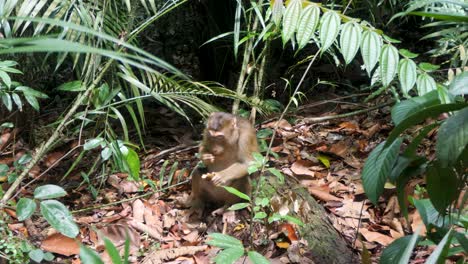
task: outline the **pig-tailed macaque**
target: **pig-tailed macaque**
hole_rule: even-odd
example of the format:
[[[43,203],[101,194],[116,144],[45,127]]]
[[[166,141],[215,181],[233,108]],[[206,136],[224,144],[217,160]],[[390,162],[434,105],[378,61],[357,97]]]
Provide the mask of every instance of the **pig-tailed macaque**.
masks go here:
[[[246,194],[250,194],[251,188],[248,170],[249,163],[253,160],[252,152],[259,152],[258,147],[255,130],[248,120],[236,116],[228,113],[216,112],[210,115],[205,129],[203,135],[203,140],[199,148],[199,152],[202,160],[206,167],[206,172],[197,167],[192,175],[192,188],[191,205],[195,207],[202,207],[209,203],[218,206],[240,202],[242,199],[226,191],[222,186],[228,186],[233,187]]]

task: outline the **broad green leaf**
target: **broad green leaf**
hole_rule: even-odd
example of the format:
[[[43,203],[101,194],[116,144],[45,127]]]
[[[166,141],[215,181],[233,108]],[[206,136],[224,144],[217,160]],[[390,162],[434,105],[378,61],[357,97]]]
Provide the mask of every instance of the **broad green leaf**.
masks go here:
[[[87,141],[86,142],[83,147],[84,150],[89,150],[93,149],[97,147],[103,143],[104,141],[104,139],[100,137],[92,139],[91,139]]]
[[[264,212],[257,212],[256,214],[255,212],[254,219],[263,219],[267,217],[267,214]]]
[[[284,175],[278,170],[274,168],[268,168],[268,171],[274,175],[276,176],[280,183],[284,183]]]
[[[35,189],[34,194],[34,198],[43,200],[46,199],[50,199],[62,197],[67,195],[66,191],[61,187],[56,185],[51,184],[47,184],[47,185],[40,186]]]
[[[55,257],[52,253],[48,252],[47,251],[44,255],[44,260],[48,261],[52,261]]]
[[[283,46],[291,39],[295,31],[298,26],[298,24],[300,17],[302,5],[301,0],[291,0],[287,6],[284,14],[282,28],[282,36]]]
[[[386,87],[391,83],[394,78],[397,71],[399,59],[398,51],[394,46],[390,44],[387,44],[383,46],[379,61],[380,70],[380,74],[383,86]]]
[[[12,96],[13,100],[17,106],[19,111],[22,112],[23,106],[22,100],[21,99],[18,94],[14,93],[12,93]]]
[[[87,247],[82,244],[81,246],[80,244],[80,257],[81,263],[92,264],[104,264],[104,263],[99,256],[95,251]]]
[[[5,72],[1,70],[0,71],[0,78],[7,87],[8,88],[12,87],[11,86],[12,81],[11,80],[10,76]]]
[[[34,200],[27,198],[21,198],[18,203],[16,209],[17,217],[19,221],[23,221],[29,218],[35,211],[37,206]]]
[[[436,155],[438,160],[442,166],[447,167],[454,164],[457,160],[460,155],[468,144],[468,107],[465,108],[457,112],[452,116],[445,121],[441,126],[439,131],[436,146]]]
[[[231,248],[223,250],[222,251],[218,253],[218,254],[214,259],[216,263],[217,264],[231,264],[235,262],[237,260],[244,255],[244,249],[236,248]]]
[[[23,155],[17,160],[17,163],[21,165],[25,165],[31,161],[32,159],[32,157],[30,153],[27,153]]]
[[[7,174],[5,173],[7,173],[9,169],[8,165],[4,164],[0,164],[0,176],[3,176]],[[2,143],[1,141],[0,144]]]
[[[6,93],[2,95],[2,101],[4,105],[7,109],[8,111],[12,111],[13,107],[12,99],[11,98],[10,94]]]
[[[418,75],[416,84],[417,84],[418,95],[421,96],[436,89],[437,88],[435,80],[432,77],[425,73]]]
[[[245,200],[250,201],[251,201],[251,198],[247,195],[243,193],[232,187],[228,186],[223,186],[223,188],[224,188],[229,192]]]
[[[408,93],[413,87],[415,85],[417,76],[416,65],[413,60],[405,58],[400,61],[399,66],[399,71],[398,73],[399,79],[401,86],[402,91],[404,95],[408,96]]]
[[[44,253],[43,251],[39,249],[36,249],[29,252],[28,255],[30,258],[32,260],[38,263],[41,263],[44,258]]]
[[[449,88],[450,93],[454,95],[463,95],[468,94],[468,84],[467,86],[468,80],[468,71],[466,71],[456,76],[452,82],[450,83]]]
[[[328,11],[322,16],[321,21],[319,36],[320,37],[321,51],[322,53],[326,51],[334,42],[338,34],[340,26],[341,21],[339,16],[336,12],[332,11]]]
[[[433,205],[429,199],[423,199],[419,200],[417,199],[413,199],[414,206],[415,206],[423,221],[423,222],[427,228],[431,228],[430,224],[431,225],[439,226],[440,227],[444,225],[444,219]]]
[[[26,86],[19,86],[15,88],[15,91],[22,91],[24,95],[28,94],[34,97],[45,99],[49,98],[48,97],[46,94],[38,91]]]
[[[247,203],[238,203],[234,204],[227,209],[233,211],[243,209],[249,206],[251,204]]]
[[[452,236],[453,231],[451,228],[439,243],[432,253],[431,253],[430,257],[426,260],[425,264],[437,264],[439,259],[446,259],[444,258],[448,256],[443,256],[444,248],[446,248],[448,242],[450,245],[450,241]]]
[[[74,221],[68,209],[61,203],[55,200],[47,200],[40,203],[41,212],[44,217],[51,226],[62,234],[71,238],[73,238],[77,236],[79,232],[79,228]]]
[[[379,34],[373,31],[365,30],[362,36],[361,49],[361,53],[364,63],[368,76],[371,76],[371,73],[379,59],[381,51],[382,43],[382,39]]]
[[[427,63],[424,62],[419,64],[419,68],[426,72],[431,72],[439,69],[440,67],[439,65],[435,65],[428,63]]]
[[[39,103],[36,98],[37,97],[35,97],[30,94],[24,94],[25,98],[30,105],[37,111],[39,111],[40,108]]]
[[[411,254],[415,246],[421,238],[416,231],[412,236],[407,236],[399,238],[392,242],[389,246],[384,249],[380,258],[380,264],[406,264],[410,261]]]
[[[273,21],[276,26],[280,26],[281,21],[284,11],[283,0],[273,0],[272,9],[272,17]]]
[[[217,247],[224,249],[235,248],[239,249],[244,250],[244,248],[241,241],[231,236],[219,233],[213,233],[208,235],[209,240],[206,243],[209,245]]]
[[[5,122],[4,124],[3,122],[0,126],[0,128],[13,128],[14,126],[15,125],[11,122]]]
[[[401,41],[390,37],[384,34],[382,34],[384,39],[388,42],[391,43],[401,43]]]
[[[82,86],[82,82],[79,80],[75,80],[77,81],[73,81],[65,83],[56,88],[58,90],[62,91],[66,91],[77,92],[86,90],[86,88]]]
[[[359,48],[361,41],[361,27],[354,22],[350,21],[345,24],[342,28],[340,39],[340,44],[341,52],[343,55],[346,64],[348,64],[352,61],[356,54]]]
[[[317,27],[319,23],[320,13],[320,7],[313,5],[308,5],[302,12],[297,31],[296,37],[298,44],[299,49],[305,47],[314,34]]]
[[[431,106],[423,109],[420,109],[407,117],[398,124],[392,131],[387,138],[386,143],[387,146],[392,143],[396,139],[397,139],[400,134],[408,128],[422,122],[427,118],[432,117],[436,117],[440,114],[447,112],[454,111],[461,109],[468,106],[468,104],[462,103],[456,104],[444,104]]]
[[[248,253],[248,257],[253,264],[268,264],[270,263],[264,256],[259,253],[255,251],[249,251]]]
[[[128,148],[128,152],[126,156],[126,162],[128,166],[131,177],[135,180],[139,180],[140,176],[140,161],[137,153],[132,149]]]
[[[410,50],[405,49],[401,49],[400,48],[399,53],[406,58],[411,59],[415,58],[419,56],[420,55],[415,53],[408,51]]]
[[[458,192],[460,183],[455,173],[454,168],[450,167],[449,168],[440,166],[436,163],[437,164],[433,164],[428,168],[426,178],[426,186],[428,194],[432,204],[437,209],[440,214],[445,214],[448,206],[457,198],[459,194]]]
[[[323,165],[325,165],[326,168],[330,168],[330,160],[328,156],[322,155],[318,155],[317,158]]]
[[[415,97],[400,102],[396,104],[393,107],[391,111],[392,120],[395,125],[399,125],[404,119],[418,111],[424,108],[435,105],[440,104],[440,102],[437,91],[432,92],[428,93],[423,96]]]
[[[107,238],[104,238],[104,242],[106,250],[112,262],[112,264],[121,264],[122,262],[119,252],[115,245]]]
[[[389,147],[385,148],[385,141],[379,144],[370,154],[365,163],[362,173],[362,180],[364,189],[367,195],[371,201],[375,204],[377,204],[378,200],[384,189],[384,185],[392,170],[393,166],[396,162],[402,141],[402,139],[398,139],[393,142]]]
[[[101,156],[104,161],[108,160],[111,157],[112,153],[111,149],[109,147],[105,147],[101,152]]]

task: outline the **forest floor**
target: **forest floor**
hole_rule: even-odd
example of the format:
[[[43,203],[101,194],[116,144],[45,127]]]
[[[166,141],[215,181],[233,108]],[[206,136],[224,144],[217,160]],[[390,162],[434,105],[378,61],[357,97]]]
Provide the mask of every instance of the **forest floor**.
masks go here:
[[[109,257],[104,251],[103,237],[107,237],[121,250],[128,234],[130,238],[130,250],[133,261],[145,259],[146,263],[207,263],[219,250],[205,245],[207,233],[224,232],[247,242],[250,236],[249,222],[250,214],[246,209],[238,211],[196,211],[183,207],[180,202],[188,197],[190,192],[190,170],[197,164],[195,135],[201,133],[189,127],[181,127],[182,120],[163,109],[156,113],[161,124],[147,132],[148,142],[146,154],[140,154],[142,181],[138,182],[129,180],[126,174],[120,173],[92,179],[83,176],[79,171],[89,170],[91,166],[75,168],[65,181],[61,179],[79,153],[75,153],[64,159],[60,159],[71,149],[72,142],[49,153],[31,173],[31,179],[37,180],[21,191],[22,196],[30,196],[38,185],[50,183],[63,186],[69,194],[63,201],[72,212],[80,228],[78,241],[95,249],[109,262]],[[336,96],[331,100],[311,102],[300,107],[294,116],[290,115],[279,121],[275,116],[257,126],[263,144],[270,141],[271,131],[277,126],[272,151],[278,154],[270,157],[270,165],[278,169],[287,177],[294,177],[324,207],[332,224],[353,249],[361,254],[363,249],[370,252],[373,262],[377,260],[383,248],[421,224],[421,218],[415,210],[410,210],[408,221],[401,216],[394,186],[388,184],[381,202],[376,207],[366,199],[360,176],[367,156],[376,145],[384,140],[391,129],[390,105],[337,119],[337,115],[368,109],[371,105],[362,104],[345,97]],[[8,227],[13,233],[26,238],[39,248],[54,253],[58,262],[80,263],[78,256],[79,243],[54,231],[42,217],[36,216],[23,222],[15,221],[15,211],[7,210],[12,220]],[[263,234],[266,241],[256,237],[254,243],[262,254],[274,263],[286,263],[294,258],[295,251],[290,249],[290,245],[302,239],[296,233],[297,227],[293,222],[280,225],[267,225],[257,221],[255,234]],[[0,163],[13,164],[13,154],[29,151],[27,145],[21,139],[14,142],[7,140],[0,144]],[[422,263],[433,249],[419,247],[412,259],[412,263]],[[408,184],[407,195],[418,195],[416,186],[423,183],[423,179],[414,179]],[[432,134],[428,136],[423,151],[430,156]],[[0,179],[4,190],[8,187],[5,177]],[[42,173],[54,164],[54,168]]]

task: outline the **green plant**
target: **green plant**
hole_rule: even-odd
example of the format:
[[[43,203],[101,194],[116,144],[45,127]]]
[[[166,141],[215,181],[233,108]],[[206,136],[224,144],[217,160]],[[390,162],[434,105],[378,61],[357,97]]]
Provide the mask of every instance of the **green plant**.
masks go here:
[[[124,245],[124,253],[121,257],[117,248],[108,238],[104,238],[104,242],[105,248],[111,260],[112,264],[129,264],[130,244],[130,240],[127,238]],[[80,259],[83,263],[98,264],[102,264],[104,263],[98,254],[93,250],[81,244],[80,249]]]
[[[463,250],[467,251],[466,239],[452,240],[456,237],[467,236],[452,230],[452,225],[458,224],[466,228],[467,224],[463,209],[467,199],[463,200],[457,212],[453,204],[459,196],[462,189],[466,187],[468,177],[466,169],[468,164],[468,105],[463,98],[463,94],[467,94],[468,71],[456,77],[447,88],[440,86],[437,91],[430,92],[422,96],[403,101],[395,105],[392,110],[392,117],[395,127],[386,140],[378,145],[370,154],[365,164],[362,174],[363,186],[370,200],[376,205],[383,191],[385,182],[390,181],[396,184],[399,203],[404,216],[408,217],[408,209],[406,205],[407,198],[404,191],[405,186],[412,177],[426,174],[426,188],[429,199],[418,200],[412,199],[413,204],[421,215],[428,231],[427,238],[443,247],[452,243],[459,243],[463,246]],[[418,146],[427,134],[436,127],[439,127],[437,140],[435,148],[435,159],[431,160],[417,153]],[[415,135],[408,138],[408,144],[405,150],[400,154],[400,148],[405,139],[399,135],[407,129],[419,124],[428,118],[435,118],[444,113],[448,113],[449,117],[441,121],[434,121],[422,127]],[[410,247],[410,253],[415,244],[413,239],[407,238],[395,241],[386,252],[391,252],[395,248]],[[443,251],[436,252],[435,260],[449,256],[454,252]],[[382,262],[388,261],[391,253],[382,255]],[[404,261],[409,260],[409,255],[405,255]]]
[[[213,233],[208,236],[209,240],[207,244],[221,248],[221,250],[218,254],[214,259],[217,264],[229,264],[233,263],[237,260],[246,255],[252,263],[256,264],[260,264],[269,263],[269,261],[262,255],[255,251],[245,249],[241,241],[231,236],[219,233]]]
[[[16,235],[8,228],[7,223],[8,216],[2,211],[0,214],[0,259],[4,259],[8,260],[8,263],[16,264],[20,264],[24,263],[28,260],[28,256],[24,253],[29,251],[32,247],[29,245],[25,239],[21,239],[20,237]]]
[[[13,111],[13,101],[17,107],[19,111],[22,111],[24,103],[23,104],[24,99],[37,111],[39,111],[39,103],[37,99],[44,99],[49,97],[45,94],[29,87],[22,85],[18,82],[12,81],[11,77],[8,73],[21,74],[23,73],[15,68],[14,68],[18,63],[14,61],[4,60],[6,61],[0,61],[0,96],[5,107],[9,111]]]

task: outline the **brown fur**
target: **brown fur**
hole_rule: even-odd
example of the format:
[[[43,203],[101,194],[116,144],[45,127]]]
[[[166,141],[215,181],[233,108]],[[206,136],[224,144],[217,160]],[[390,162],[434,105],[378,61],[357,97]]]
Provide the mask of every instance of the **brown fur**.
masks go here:
[[[255,130],[248,120],[233,115],[228,113],[216,112],[209,117],[203,136],[203,140],[200,146],[199,152],[202,159],[207,168],[207,173],[204,174],[198,167],[192,174],[192,206],[203,206],[207,203],[211,203],[216,205],[233,204],[241,201],[240,198],[226,191],[222,186],[231,186],[244,193],[250,194],[251,190],[250,180],[247,170],[249,163],[253,160],[252,153],[259,151],[256,136]]]

